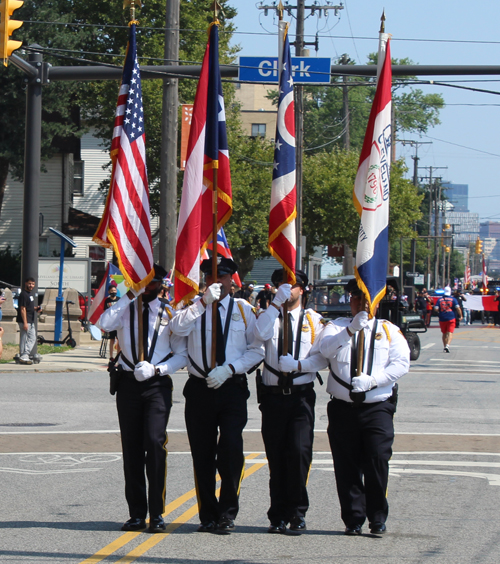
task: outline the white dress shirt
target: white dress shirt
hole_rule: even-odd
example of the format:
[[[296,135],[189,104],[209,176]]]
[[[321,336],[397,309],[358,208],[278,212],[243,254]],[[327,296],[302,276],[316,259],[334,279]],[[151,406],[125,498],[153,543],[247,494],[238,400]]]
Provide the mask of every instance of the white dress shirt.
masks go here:
[[[160,323],[156,345],[150,363],[160,368],[162,375],[175,373],[176,371],[185,367],[187,362],[187,346],[186,339],[175,335],[171,335],[171,320],[168,310],[174,319],[176,313],[169,305],[165,305],[165,309]],[[138,353],[138,345],[139,341],[138,326],[137,298],[132,301],[126,295],[121,298],[111,307],[102,313],[98,323],[100,327],[107,332],[117,330],[117,335],[122,354],[134,365],[134,355],[132,349],[132,343],[130,323],[130,304],[133,303],[135,310],[135,319],[134,336],[136,357]],[[149,303],[148,344],[148,350],[151,345],[161,303],[157,297]],[[125,363],[120,355],[118,362],[124,369],[131,372],[132,368]],[[161,361],[171,352],[175,354],[166,361]]]
[[[304,311],[302,329],[300,333],[300,349],[298,359],[301,363],[301,372],[307,373],[294,379],[292,384],[297,385],[306,384],[315,381],[317,371],[327,368],[328,363],[318,351],[312,356],[309,354],[314,343],[318,338],[324,326],[321,322],[322,316],[310,308]],[[265,362],[279,372],[278,358],[280,313],[276,308],[271,306],[260,314],[257,320],[255,331],[257,337],[265,343]],[[292,319],[292,335],[288,336],[293,340],[293,356],[295,357],[296,340],[299,320],[302,308],[298,307],[289,311]],[[267,386],[278,386],[278,377],[265,367],[262,372],[263,384]],[[287,351],[281,353],[286,356]]]
[[[377,387],[367,392],[365,403],[383,402],[391,396],[394,383],[402,376],[408,372],[410,367],[409,348],[406,340],[399,328],[388,321],[378,319],[374,343],[374,355],[371,376],[377,381]],[[342,380],[350,385],[351,380],[351,338],[346,331],[352,320],[347,318],[338,318],[327,325],[324,329],[319,340],[313,348],[314,353],[317,349],[330,362],[331,370]],[[327,393],[338,399],[348,402],[352,401],[349,397],[349,390],[337,382],[330,373],[327,385]],[[363,372],[367,373],[367,368],[372,330],[376,319],[371,319],[364,331],[364,363]]]
[[[261,362],[264,356],[264,347],[262,342],[254,338],[254,331],[256,319],[253,308],[246,300],[234,298],[234,301],[226,344],[224,365],[231,364],[237,374],[243,374]],[[205,364],[210,367],[211,361],[212,327],[212,304],[208,304],[206,309],[198,296],[192,305],[178,312],[171,323],[171,329],[174,334],[188,338],[188,351],[189,355],[197,366],[204,370]],[[219,302],[221,305],[219,309],[223,331],[225,328],[230,298],[228,294]],[[204,377],[195,367],[188,358],[188,371],[195,376]],[[202,336],[202,315],[206,312],[206,334]],[[202,351],[202,339],[205,340],[206,358],[204,362]]]

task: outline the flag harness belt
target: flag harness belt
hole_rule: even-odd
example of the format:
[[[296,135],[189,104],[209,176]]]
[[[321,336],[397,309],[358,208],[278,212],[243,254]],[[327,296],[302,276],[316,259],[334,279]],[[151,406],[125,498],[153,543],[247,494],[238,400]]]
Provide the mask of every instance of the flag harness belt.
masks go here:
[[[203,370],[197,365],[189,354],[188,355],[190,362],[197,372],[205,378],[207,378],[210,371],[211,370],[208,364],[206,354],[206,317],[207,311],[206,308],[201,318],[201,330],[202,352],[202,357],[204,368]],[[225,351],[229,334],[229,329],[234,302],[234,298],[230,298],[225,323],[223,335],[224,337],[224,349]],[[214,334],[213,327],[212,329],[212,335]],[[211,307],[215,307],[213,303]]]

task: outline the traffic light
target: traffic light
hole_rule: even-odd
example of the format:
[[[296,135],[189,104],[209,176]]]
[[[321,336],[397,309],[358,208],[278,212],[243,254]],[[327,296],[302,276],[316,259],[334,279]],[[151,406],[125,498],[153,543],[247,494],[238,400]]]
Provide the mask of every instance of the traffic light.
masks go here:
[[[482,254],[483,250],[483,241],[478,238],[476,241],[475,246],[475,254]]]
[[[14,51],[22,46],[22,42],[10,39],[9,38],[13,31],[24,25],[22,21],[12,20],[10,18],[15,10],[21,7],[25,3],[21,0],[0,0],[0,57],[3,61],[4,66],[7,66],[7,60]]]

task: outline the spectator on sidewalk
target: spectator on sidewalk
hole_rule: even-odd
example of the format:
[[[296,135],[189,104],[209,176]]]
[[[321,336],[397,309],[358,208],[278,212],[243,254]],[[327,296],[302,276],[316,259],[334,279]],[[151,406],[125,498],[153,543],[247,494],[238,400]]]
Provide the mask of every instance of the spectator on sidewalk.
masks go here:
[[[35,279],[29,276],[25,281],[25,287],[22,291],[18,300],[18,311],[16,319],[18,323],[20,331],[20,341],[19,362],[22,364],[32,364],[33,360],[30,356],[36,341],[35,312],[41,310],[40,306],[35,306],[35,296],[32,294],[35,287]]]

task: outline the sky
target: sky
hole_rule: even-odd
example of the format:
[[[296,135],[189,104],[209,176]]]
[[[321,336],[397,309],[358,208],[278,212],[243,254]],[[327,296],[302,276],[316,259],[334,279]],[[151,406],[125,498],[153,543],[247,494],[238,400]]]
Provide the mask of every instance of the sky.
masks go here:
[[[469,0],[422,0],[412,3],[400,0],[345,0],[337,18],[331,9],[328,18],[313,16],[306,10],[305,32],[307,41],[313,41],[315,33],[319,31],[319,49],[317,53],[311,48],[310,57],[330,57],[334,59],[346,52],[358,64],[366,64],[368,54],[377,51],[381,14],[385,8],[386,31],[392,35],[391,54],[393,58],[410,58],[414,63],[424,65],[500,65],[500,1],[488,0],[474,3]],[[478,213],[481,221],[500,221],[500,187],[497,180],[500,167],[500,76],[464,76],[420,77],[424,79],[493,91],[497,93],[485,93],[433,85],[418,85],[424,93],[441,93],[447,106],[439,112],[441,124],[429,129],[426,135],[406,134],[405,139],[432,143],[418,147],[419,167],[446,167],[433,172],[445,181],[469,185],[469,211]],[[277,19],[270,10],[267,17],[252,0],[231,0],[231,4],[239,11],[234,21],[236,28],[233,43],[241,46],[240,56],[277,56]],[[414,148],[397,142],[396,157],[404,156],[411,169],[408,174],[412,175]],[[285,20],[291,22],[291,40],[295,40],[295,19],[285,13]],[[428,176],[428,170],[423,168],[418,171],[421,177]],[[315,0],[307,0],[306,5],[314,5]],[[318,0],[316,4],[327,5],[326,1]],[[292,5],[296,5],[296,0],[287,0]],[[271,5],[272,0],[262,4]]]

